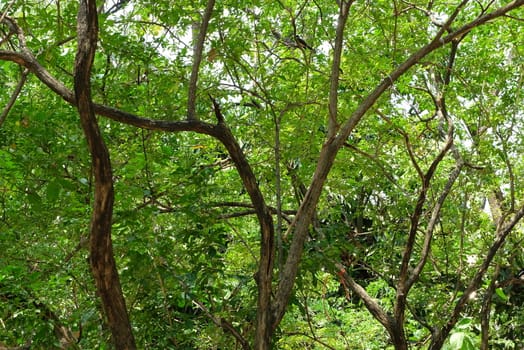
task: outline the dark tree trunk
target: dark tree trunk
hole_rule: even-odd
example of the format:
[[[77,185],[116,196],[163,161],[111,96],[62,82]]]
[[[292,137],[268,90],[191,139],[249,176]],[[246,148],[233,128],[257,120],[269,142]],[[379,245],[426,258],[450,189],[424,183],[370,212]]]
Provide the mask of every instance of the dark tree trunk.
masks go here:
[[[87,140],[92,159],[92,164],[95,180],[94,205],[90,228],[90,262],[98,293],[101,299],[114,345],[116,349],[136,349],[135,341],[133,336],[113,254],[111,236],[111,226],[114,197],[112,178],[112,170],[108,151],[100,133],[91,100],[90,83],[90,76],[96,48],[98,26],[96,0],[81,0],[78,15],[78,49],[75,64],[74,84],[76,99],[82,127]]]
[[[390,334],[395,350],[408,350],[408,345],[403,327],[403,325],[397,325],[394,329],[390,330]]]

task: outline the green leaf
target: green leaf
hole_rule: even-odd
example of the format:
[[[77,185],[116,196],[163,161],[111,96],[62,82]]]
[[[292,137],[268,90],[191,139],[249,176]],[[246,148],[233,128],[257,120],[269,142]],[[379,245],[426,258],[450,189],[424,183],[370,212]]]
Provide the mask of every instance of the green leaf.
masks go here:
[[[46,193],[46,197],[48,201],[52,203],[56,202],[59,197],[59,196],[61,189],[61,184],[57,181],[52,181],[47,184]]]
[[[498,296],[504,301],[506,302],[510,299],[508,297],[504,292],[502,288],[496,288],[495,291]]]
[[[452,349],[454,349],[459,350],[464,348],[462,348],[464,341],[465,336],[466,338],[466,333],[462,332],[454,332],[450,337],[449,342]]]

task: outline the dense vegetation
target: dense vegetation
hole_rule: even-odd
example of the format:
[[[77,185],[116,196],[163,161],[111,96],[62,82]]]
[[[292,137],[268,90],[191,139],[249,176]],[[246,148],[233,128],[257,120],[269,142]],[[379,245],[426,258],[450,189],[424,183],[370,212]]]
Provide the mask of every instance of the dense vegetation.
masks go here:
[[[409,349],[520,349],[524,347],[524,232],[520,222],[524,214],[524,25],[524,0],[429,1],[379,0],[180,1],[4,0],[0,9],[0,349]]]

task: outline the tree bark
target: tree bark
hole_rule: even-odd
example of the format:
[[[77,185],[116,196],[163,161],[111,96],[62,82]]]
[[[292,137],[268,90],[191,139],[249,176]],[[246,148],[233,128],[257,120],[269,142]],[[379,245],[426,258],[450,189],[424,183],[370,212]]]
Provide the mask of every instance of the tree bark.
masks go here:
[[[109,153],[100,133],[92,103],[91,94],[90,77],[96,48],[98,29],[96,0],[80,0],[77,25],[78,33],[78,49],[75,61],[74,86],[76,101],[81,123],[92,159],[92,164],[95,180],[94,205],[90,227],[90,263],[98,293],[101,299],[108,325],[112,335],[112,340],[116,349],[136,349],[134,337],[132,332],[113,254],[111,235],[111,227],[114,197],[111,166]]]
[[[494,292],[497,287],[497,279],[499,275],[500,271],[500,264],[495,265],[495,270],[491,278],[491,281],[487,289],[483,298],[481,310],[480,314],[481,332],[481,339],[480,350],[489,350],[489,341],[490,331],[489,327],[490,319],[491,304]]]
[[[256,273],[255,276],[258,287],[257,312],[257,317],[255,330],[254,349],[261,350],[269,350],[271,347],[271,343],[273,332],[272,325],[273,321],[271,311],[271,303],[273,272],[275,251],[274,232],[274,225],[270,210],[267,206],[256,180],[256,177],[240,146],[227,126],[221,113],[219,106],[216,101],[212,99],[218,123],[211,134],[223,143],[231,157],[242,180],[245,188],[249,195],[256,212],[260,227],[261,236],[260,241],[260,254],[259,269]]]
[[[215,2],[215,0],[208,0],[203,16],[201,24],[193,23],[193,39],[194,43],[193,50],[193,61],[192,70],[189,83],[188,97],[187,118],[189,120],[197,120],[196,106],[198,77],[204,44],[208,26],[211,17]]]

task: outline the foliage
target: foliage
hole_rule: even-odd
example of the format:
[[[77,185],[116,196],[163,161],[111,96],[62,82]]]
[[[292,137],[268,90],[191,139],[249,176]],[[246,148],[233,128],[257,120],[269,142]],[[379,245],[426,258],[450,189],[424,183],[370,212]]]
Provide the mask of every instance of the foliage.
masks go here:
[[[293,247],[300,234],[301,204],[314,203],[306,226],[298,273],[282,320],[271,330],[274,349],[402,349],[400,337],[412,348],[430,348],[450,320],[456,322],[445,337],[444,349],[475,349],[482,346],[482,320],[489,315],[490,344],[495,348],[520,348],[524,334],[516,325],[523,324],[522,269],[523,161],[523,53],[522,0],[508,14],[480,24],[474,21],[511,3],[503,1],[465,1],[462,7],[450,2],[392,1],[339,1],[349,8],[343,41],[336,38],[342,11],[335,1],[223,1],[215,3],[203,45],[197,87],[192,88],[196,35],[205,15],[205,2],[132,0],[99,2],[99,37],[91,78],[93,102],[115,109],[98,113],[98,125],[111,157],[115,195],[112,232],[114,254],[137,346],[146,349],[201,349],[242,348],[242,338],[253,348],[258,339],[262,269],[267,245],[253,188],[259,189],[274,223],[273,267],[269,272],[272,304],[280,299],[286,264],[295,255]],[[67,88],[73,89],[78,2],[14,0],[0,6],[0,78],[6,87],[0,91],[0,106],[7,115],[0,123],[0,344],[39,348],[111,348],[111,334],[89,265],[89,223],[94,200],[95,172],[73,100],[49,89],[51,85],[28,63],[21,64],[12,53],[24,49],[8,18],[16,21],[38,63]],[[220,125],[220,115],[239,146],[237,154],[227,147],[224,137],[195,127]],[[398,338],[371,310],[367,295],[384,314],[400,320]],[[398,69],[433,40],[442,28],[441,41],[403,72]],[[251,188],[238,162],[239,155],[247,161],[255,176]],[[321,182],[321,167],[333,143],[340,142]],[[21,77],[29,73],[14,106],[7,108]],[[416,276],[405,294],[405,310],[400,311],[404,277]],[[187,118],[191,93],[195,93],[197,122]],[[130,113],[141,121],[115,117],[115,110]],[[364,109],[367,99],[383,84],[385,89]],[[490,261],[486,257],[501,236],[503,240]],[[477,23],[469,30],[446,39],[469,23]],[[341,63],[337,66],[334,51],[341,44]],[[448,28],[442,24],[457,10],[457,16]],[[337,114],[330,117],[329,106],[334,100]],[[356,126],[341,136],[351,120]],[[363,293],[350,284],[351,280],[363,288]],[[485,299],[492,303],[486,312],[483,307]],[[318,186],[319,198],[310,199]]]

